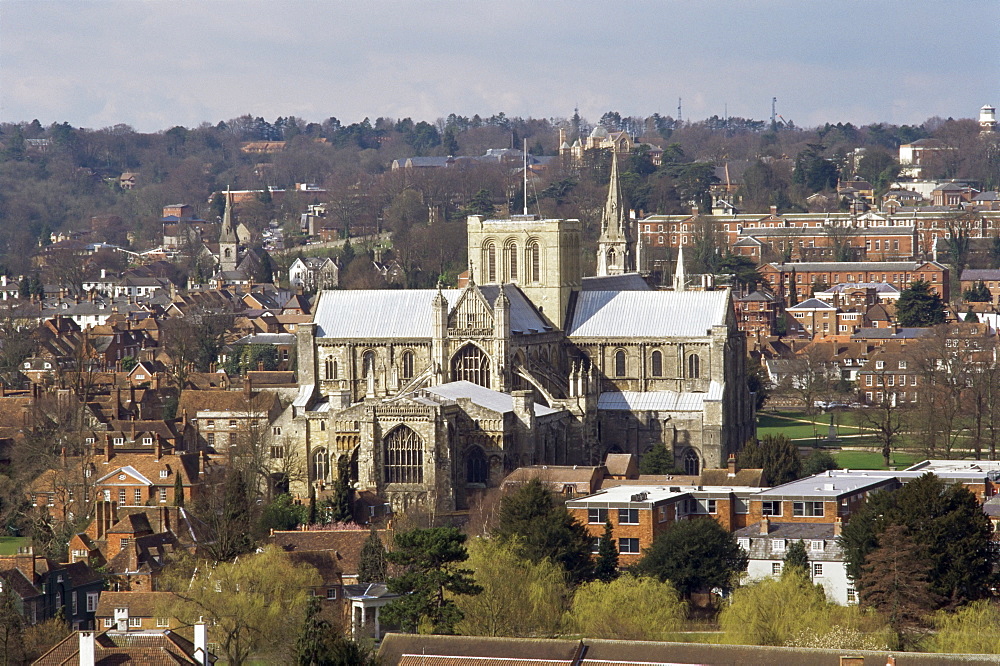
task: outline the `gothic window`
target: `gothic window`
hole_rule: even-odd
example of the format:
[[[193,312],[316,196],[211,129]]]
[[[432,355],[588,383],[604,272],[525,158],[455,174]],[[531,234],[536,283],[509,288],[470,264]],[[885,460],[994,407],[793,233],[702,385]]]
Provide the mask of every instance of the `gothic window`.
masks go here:
[[[487,483],[489,474],[489,467],[488,460],[482,449],[477,446],[473,446],[468,451],[466,457],[466,479],[467,483]]]
[[[411,379],[414,375],[414,366],[413,353],[409,351],[404,351],[401,360],[402,379]]]
[[[423,483],[423,445],[418,435],[412,430],[405,426],[400,426],[388,434],[383,441],[383,462],[385,473],[384,477],[386,483]]]
[[[484,387],[490,387],[490,359],[482,350],[474,345],[470,344],[462,348],[453,358],[451,363],[452,381],[468,381]]]
[[[688,357],[688,378],[695,379],[700,378],[700,359],[697,354],[693,354]]]
[[[329,472],[329,455],[325,448],[319,448],[313,454],[313,480],[326,480]]]
[[[662,353],[658,350],[652,352],[651,361],[651,368],[652,376],[656,377],[660,377],[663,375],[662,360]]]
[[[497,281],[496,274],[496,247],[495,243],[491,242],[487,244],[485,254],[486,283],[494,283]]]
[[[607,264],[609,267],[615,265],[616,259],[616,253],[614,248],[610,248],[607,253]]]
[[[528,248],[528,268],[530,268],[529,282],[534,283],[540,282],[540,248],[537,241],[532,241]]]
[[[362,377],[366,379],[369,373],[374,371],[375,355],[374,351],[365,351],[362,357]]]
[[[336,361],[328,357],[325,361],[325,379],[336,379]]]
[[[226,248],[225,251],[225,256],[227,259],[232,257],[232,252],[230,248]]]
[[[624,377],[626,374],[626,355],[624,350],[619,350],[615,352],[614,359],[614,369],[616,377]]]
[[[516,281],[518,278],[518,261],[517,246],[516,242],[509,242],[505,248],[508,260],[508,275],[510,281]]]
[[[691,476],[699,475],[700,471],[700,462],[697,454],[693,449],[688,449],[685,454],[683,460],[683,466],[685,474]]]

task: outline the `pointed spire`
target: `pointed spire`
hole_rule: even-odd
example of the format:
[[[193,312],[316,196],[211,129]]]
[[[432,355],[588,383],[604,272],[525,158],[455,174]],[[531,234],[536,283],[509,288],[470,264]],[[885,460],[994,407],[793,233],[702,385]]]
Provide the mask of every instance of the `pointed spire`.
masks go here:
[[[613,151],[608,195],[605,206],[602,222],[602,234],[607,239],[616,239],[623,236],[626,222],[620,186],[617,151]]]
[[[684,291],[686,284],[686,276],[684,262],[683,245],[679,246],[674,278],[674,291]]]
[[[236,235],[232,220],[232,200],[231,193],[228,189],[225,193],[226,204],[223,218],[220,230],[220,242],[236,242]]]

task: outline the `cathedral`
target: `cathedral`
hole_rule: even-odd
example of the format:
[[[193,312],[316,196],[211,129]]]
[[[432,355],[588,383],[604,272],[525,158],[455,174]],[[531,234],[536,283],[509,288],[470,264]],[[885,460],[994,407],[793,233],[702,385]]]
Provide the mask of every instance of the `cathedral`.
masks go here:
[[[581,225],[578,220],[542,219],[529,215],[498,219],[470,216],[467,221],[469,277],[466,287],[408,290],[331,290],[320,292],[312,324],[300,325],[297,335],[298,393],[275,429],[303,453],[311,487],[320,492],[335,479],[339,462],[349,463],[358,489],[373,491],[398,510],[420,504],[435,512],[463,510],[481,489],[498,486],[507,473],[522,465],[600,464],[608,453],[645,454],[655,443],[665,443],[679,469],[695,475],[704,467],[719,468],[754,432],[754,413],[745,378],[745,339],[737,329],[729,290],[687,291],[682,278],[672,291],[652,290],[634,268],[634,243],[618,185],[615,158],[598,251],[598,276],[581,275]],[[292,486],[301,495],[310,489]]]

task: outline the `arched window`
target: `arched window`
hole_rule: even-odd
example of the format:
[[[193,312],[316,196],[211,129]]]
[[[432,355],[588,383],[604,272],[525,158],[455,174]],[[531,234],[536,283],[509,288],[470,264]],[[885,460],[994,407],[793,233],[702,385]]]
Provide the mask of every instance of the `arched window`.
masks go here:
[[[370,371],[374,371],[375,355],[374,351],[365,351],[362,357],[362,377],[367,378]]]
[[[412,430],[405,426],[400,426],[388,434],[383,441],[383,455],[384,477],[386,483],[423,483],[423,445],[418,435]]]
[[[468,449],[466,456],[466,479],[467,483],[487,483],[489,475],[489,464],[486,456],[482,449],[477,446],[473,446]]]
[[[325,367],[325,379],[336,379],[336,361],[330,358],[327,358],[324,363]]]
[[[529,282],[534,283],[538,283],[540,280],[540,249],[537,241],[533,241],[528,247],[528,265],[530,268]]]
[[[616,253],[614,248],[610,248],[607,253],[607,266],[614,266],[616,262]]]
[[[688,378],[695,379],[700,377],[700,359],[697,354],[693,354],[688,357]]]
[[[484,387],[490,387],[490,359],[481,349],[474,345],[469,344],[464,347],[452,358],[451,367],[453,381],[468,381]]]
[[[329,455],[325,448],[319,448],[313,454],[313,480],[327,480],[329,472]]]
[[[626,374],[626,355],[624,350],[619,350],[615,352],[614,359],[614,369],[616,377],[624,377]]]
[[[231,248],[226,248],[224,252],[226,258],[231,258],[232,254],[232,252]]]
[[[652,376],[656,377],[660,377],[663,375],[662,360],[662,353],[657,350],[652,352],[651,359],[651,368]]]
[[[414,374],[414,366],[413,353],[409,351],[405,351],[402,355],[401,360],[402,379],[411,379]]]
[[[685,474],[689,476],[695,476],[700,474],[700,462],[697,454],[693,449],[688,449],[685,453],[683,460],[683,466]]]
[[[496,250],[496,246],[493,242],[487,243],[485,254],[486,283],[494,283],[497,281],[496,274],[497,263]]]
[[[510,281],[517,281],[518,277],[518,262],[517,243],[512,241],[507,243],[505,250],[507,256],[508,266],[508,277]]]

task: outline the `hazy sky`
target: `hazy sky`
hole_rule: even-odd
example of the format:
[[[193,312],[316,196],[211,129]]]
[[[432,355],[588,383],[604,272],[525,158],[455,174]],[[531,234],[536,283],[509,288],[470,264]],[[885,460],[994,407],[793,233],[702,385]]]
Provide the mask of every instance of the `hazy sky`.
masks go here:
[[[989,0],[949,3],[918,0],[718,0],[597,2],[590,0],[513,2],[476,0],[311,2],[282,0],[172,0],[168,2],[0,0],[0,121],[57,121],[94,129],[124,122],[143,132],[223,120],[247,113],[271,119],[292,114],[317,123],[333,115],[346,124],[383,115],[432,121],[449,113],[567,118],[576,106],[593,122],[610,109],[626,115],[674,114],[681,96],[685,119],[701,119],[717,113],[768,119],[773,95],[780,115],[804,127],[829,121],[919,123],[931,116],[975,117],[982,104],[1000,105],[1000,2]]]

